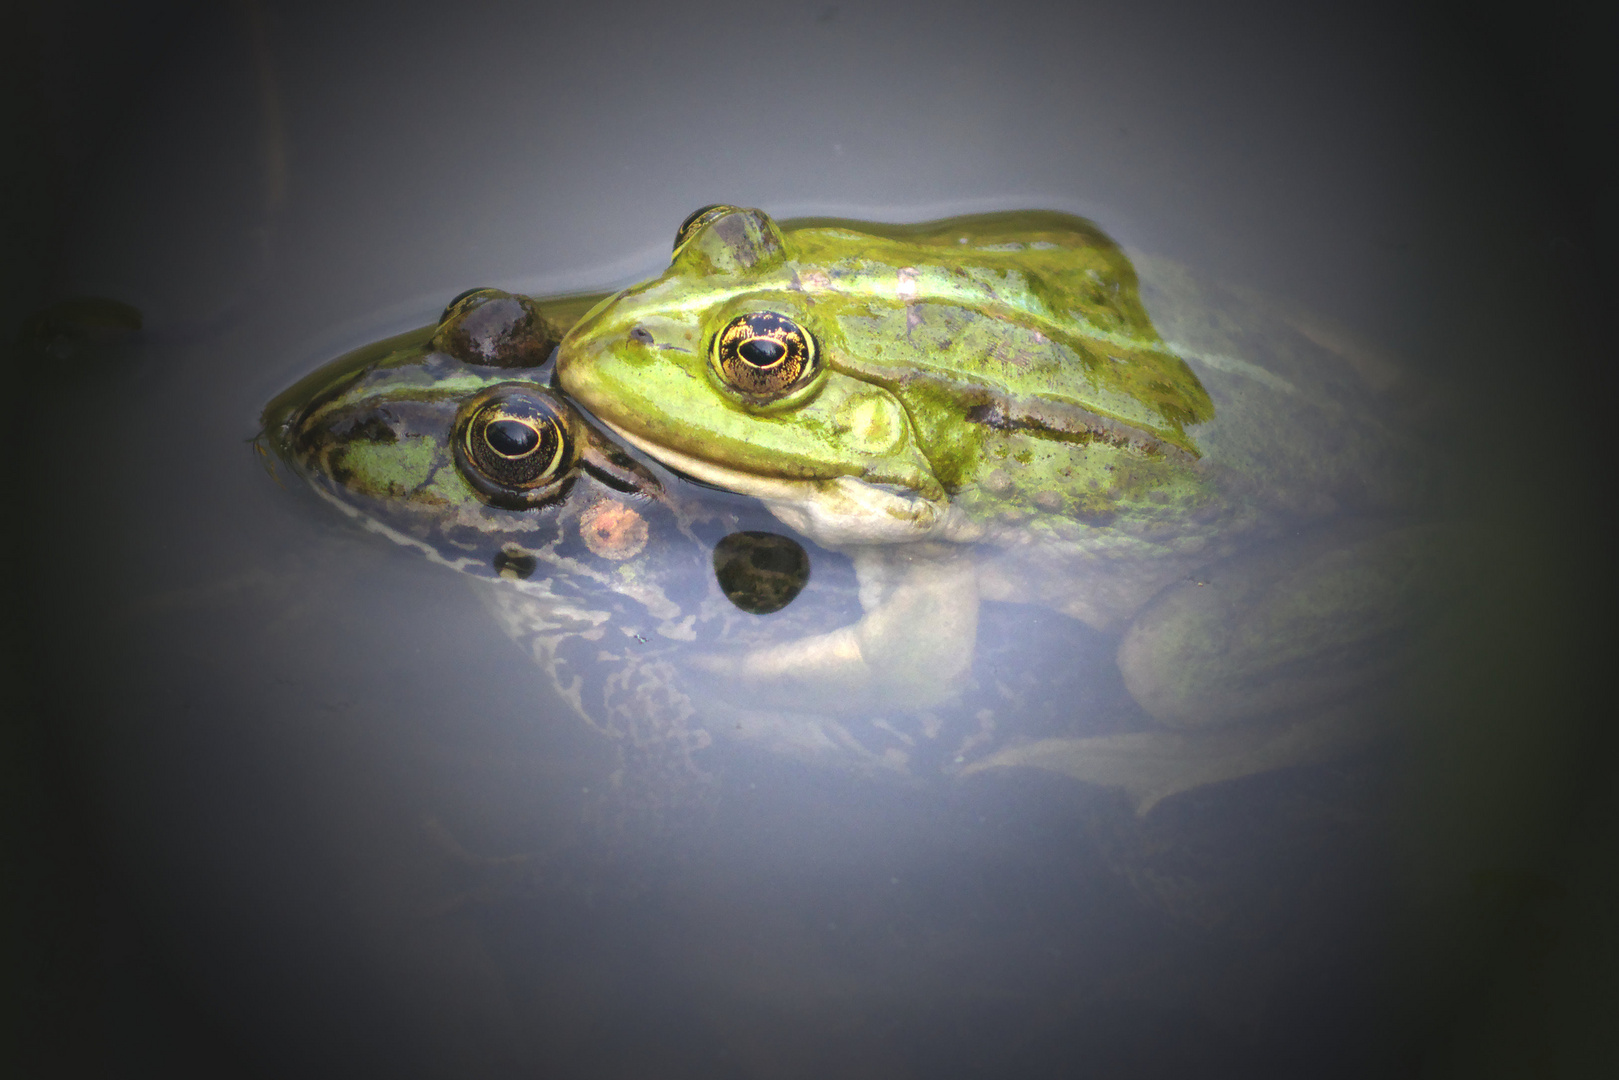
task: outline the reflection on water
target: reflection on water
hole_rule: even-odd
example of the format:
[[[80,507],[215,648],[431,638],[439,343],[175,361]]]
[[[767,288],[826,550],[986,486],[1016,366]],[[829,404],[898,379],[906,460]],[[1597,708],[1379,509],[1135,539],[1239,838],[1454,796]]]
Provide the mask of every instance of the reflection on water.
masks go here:
[[[1520,359],[1566,358],[1555,251],[1528,225],[1479,232],[1477,213],[1427,207],[1407,188],[1409,100],[1336,31],[1297,49],[1274,21],[1161,20],[1146,28],[993,16],[974,25],[842,8],[747,16],[794,49],[803,77],[737,90],[736,66],[691,63],[713,47],[713,22],[646,12],[622,25],[605,66],[597,16],[512,9],[503,24],[402,10],[341,23],[291,5],[252,5],[194,31],[208,46],[176,51],[106,160],[105,188],[86,189],[63,290],[115,300],[46,304],[19,346],[18,421],[28,689],[68,782],[40,781],[48,942],[36,952],[51,1052],[211,1075],[594,1076],[1362,1075],[1414,1069],[1489,979],[1502,926],[1529,925],[1526,965],[1567,946],[1541,927],[1578,898],[1547,855],[1548,777],[1568,789],[1581,662],[1555,598],[1582,585],[1580,440]],[[1089,478],[1015,506],[1048,415],[960,398],[1013,462],[968,478],[1000,532],[931,549],[844,542],[635,447],[552,384],[549,348],[597,299],[522,300],[663,274],[671,224],[715,197],[788,211],[909,220],[1044,204],[1087,213],[1125,240],[1152,329],[1209,396],[1182,423],[1218,487],[1210,519],[1174,496],[1084,518]],[[844,643],[876,610],[900,629],[865,639],[887,662],[863,687],[806,673],[807,642]],[[905,303],[934,285],[911,258],[888,267],[897,292],[865,325],[890,341],[934,334],[943,309]],[[697,132],[750,131],[782,174],[753,180]],[[1395,363],[1294,303],[1299,298],[1406,350]],[[1097,538],[1124,542],[1126,574],[1090,574]],[[427,325],[465,285],[494,280],[506,290],[456,298],[448,329]],[[263,404],[309,375],[284,403],[255,444]],[[294,413],[327,434],[283,442]],[[1173,424],[1155,424],[1163,461],[1175,464]],[[638,319],[655,347],[671,322]]]

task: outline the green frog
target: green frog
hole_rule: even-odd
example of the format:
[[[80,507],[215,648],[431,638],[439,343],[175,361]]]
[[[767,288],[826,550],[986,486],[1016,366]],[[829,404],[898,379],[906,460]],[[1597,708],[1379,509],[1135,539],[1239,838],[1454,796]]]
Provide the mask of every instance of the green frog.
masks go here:
[[[1204,288],[1172,264],[1133,263],[1094,223],[1058,212],[1020,210],[899,226],[818,218],[778,223],[759,210],[717,204],[697,211],[680,227],[667,271],[598,301],[560,340],[555,367],[559,386],[625,443],[687,478],[758,500],[784,526],[855,565],[862,613],[848,624],[786,640],[692,656],[722,697],[827,715],[890,714],[947,707],[970,688],[984,603],[1039,605],[1111,636],[1122,681],[1148,721],[1139,730],[1002,738],[992,754],[957,762],[963,774],[1029,765],[1124,789],[1142,811],[1179,790],[1337,755],[1366,737],[1377,694],[1399,664],[1419,590],[1432,569],[1432,531],[1420,521],[1422,456],[1396,423],[1398,371],[1318,324],[1230,290]]]

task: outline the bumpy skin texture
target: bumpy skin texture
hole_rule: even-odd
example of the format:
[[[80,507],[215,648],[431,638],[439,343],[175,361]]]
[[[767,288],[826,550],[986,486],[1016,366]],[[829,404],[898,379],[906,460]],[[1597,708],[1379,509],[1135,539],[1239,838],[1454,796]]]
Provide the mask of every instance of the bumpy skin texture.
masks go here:
[[[1212,405],[1197,378],[1158,338],[1139,303],[1134,272],[1115,246],[1083,220],[1050,213],[999,214],[900,228],[850,223],[805,223],[783,230],[754,210],[712,220],[678,248],[668,273],[620,294],[572,329],[560,352],[561,385],[615,426],[648,444],[757,477],[817,481],[846,477],[897,486],[935,503],[961,505],[977,521],[1011,510],[1107,521],[1148,514],[1136,497],[1144,488],[1196,498],[1197,479],[1184,468],[1198,453],[1184,428],[1212,416]],[[760,405],[728,392],[710,364],[710,343],[727,321],[750,311],[780,311],[804,325],[818,341],[822,369],[812,383],[781,401]]]
[[[981,599],[1038,603],[1125,637],[1121,663],[1137,701],[1161,722],[1189,731],[1301,716],[1387,668],[1379,651],[1405,622],[1399,590],[1422,561],[1423,532],[1407,527],[1418,487],[1409,448],[1383,420],[1379,392],[1396,378],[1379,360],[1336,345],[1317,325],[1241,297],[1203,290],[1174,267],[1153,267],[1145,290],[1127,257],[1092,223],[1051,211],[992,214],[907,226],[822,220],[776,223],[759,211],[730,208],[685,233],[665,274],[613,296],[576,324],[559,346],[559,383],[626,440],[683,473],[763,500],[780,520],[856,560],[867,615],[856,624],[725,664],[735,688],[758,699],[835,701],[852,710],[946,701],[966,677]],[[738,391],[715,360],[715,339],[739,317],[764,311],[788,317],[815,341],[817,369],[774,400]],[[1279,562],[1237,556],[1301,537],[1316,551],[1285,589],[1263,587]],[[1200,575],[1190,588],[1217,590],[1219,617],[1167,595]],[[1072,745],[1047,760],[1074,760]]]

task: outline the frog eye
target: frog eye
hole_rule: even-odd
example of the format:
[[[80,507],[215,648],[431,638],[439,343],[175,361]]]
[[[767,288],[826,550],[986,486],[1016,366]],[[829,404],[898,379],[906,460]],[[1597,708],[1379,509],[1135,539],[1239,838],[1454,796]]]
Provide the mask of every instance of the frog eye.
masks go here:
[[[784,315],[772,312],[756,312],[736,317],[715,336],[712,351],[712,364],[725,383],[747,397],[760,401],[776,400],[808,381],[817,369],[817,348],[813,337],[802,327]]]
[[[459,294],[446,307],[432,341],[434,347],[468,364],[510,368],[532,368],[545,364],[562,335],[545,317],[530,298],[491,288],[477,288]]]
[[[708,223],[721,216],[736,211],[737,207],[727,204],[711,204],[699,208],[686,217],[677,230],[673,248],[677,250],[694,233]]]
[[[462,406],[456,426],[453,448],[458,465],[476,490],[494,505],[513,508],[539,505],[558,496],[557,486],[566,479],[576,453],[565,406],[527,384],[502,384],[480,393]]]

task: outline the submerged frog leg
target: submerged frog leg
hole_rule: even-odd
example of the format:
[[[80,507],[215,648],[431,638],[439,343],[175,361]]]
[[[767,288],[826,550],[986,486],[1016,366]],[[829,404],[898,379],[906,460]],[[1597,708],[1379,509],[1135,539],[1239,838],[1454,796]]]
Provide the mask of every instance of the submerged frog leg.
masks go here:
[[[972,554],[962,546],[943,544],[865,546],[852,552],[865,615],[856,623],[826,633],[735,654],[711,654],[695,658],[696,665],[723,678],[722,692],[731,699],[753,705],[846,715],[890,708],[921,710],[949,699],[962,687],[970,671],[976,636],[979,603]]]
[[[554,692],[589,727],[610,741],[618,763],[589,813],[612,822],[619,831],[672,828],[706,812],[714,795],[710,776],[693,761],[693,754],[709,746],[712,736],[694,721],[695,708],[667,654],[674,647],[660,638],[640,637],[614,619],[614,613],[556,595],[549,578],[521,581],[473,581],[475,589],[508,636],[527,651],[548,676]]]
[[[1279,769],[1321,763],[1350,752],[1378,735],[1376,693],[1405,661],[1423,598],[1440,586],[1435,529],[1361,523],[1353,527],[1323,530],[1229,560],[1168,588],[1137,617],[1118,649],[1118,665],[1130,694],[1155,720],[1171,729],[1082,738],[1051,738],[1005,749],[965,768],[961,775],[1014,766],[1038,767],[1127,792],[1140,814],[1177,792]]]
[[[1341,706],[1305,719],[1193,733],[1150,731],[1084,738],[1051,738],[1007,748],[965,767],[959,776],[1012,767],[1032,767],[1060,773],[1082,781],[1120,789],[1131,799],[1137,815],[1145,815],[1165,797],[1204,786],[1290,767],[1317,764],[1338,758],[1370,742],[1378,731],[1361,710]]]
[[[1131,694],[1157,721],[1185,731],[1248,723],[1258,718],[1292,715],[1377,684],[1402,666],[1425,594],[1432,593],[1440,579],[1434,530],[1428,527],[1395,527],[1364,522],[1352,526],[1325,529],[1227,560],[1165,590],[1137,617],[1118,648],[1118,665]]]

